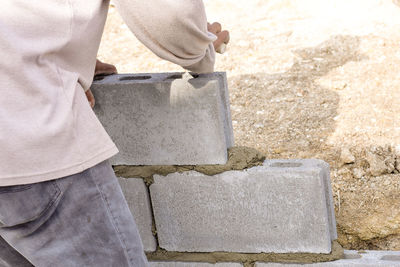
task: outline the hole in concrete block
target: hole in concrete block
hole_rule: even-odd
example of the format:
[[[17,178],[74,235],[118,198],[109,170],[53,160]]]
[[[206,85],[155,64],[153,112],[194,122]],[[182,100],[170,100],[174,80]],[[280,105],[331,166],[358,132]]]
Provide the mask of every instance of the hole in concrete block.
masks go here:
[[[400,255],[384,255],[386,256],[383,256],[382,255],[381,260],[396,261],[400,261]]]
[[[200,75],[196,73],[190,72],[189,72],[191,76],[195,79],[199,77]]]
[[[270,165],[272,167],[289,168],[293,168],[302,166],[302,164],[301,163],[287,162],[277,162]]]
[[[105,75],[98,75],[94,76],[93,82],[94,81],[98,81],[102,80],[107,76]]]
[[[120,81],[135,80],[144,80],[151,79],[151,76],[145,75],[141,75],[143,76],[124,76],[119,78]]]
[[[358,254],[344,254],[344,259],[360,259],[362,256]]]
[[[175,74],[168,76],[165,80],[181,79],[183,78],[183,74]]]

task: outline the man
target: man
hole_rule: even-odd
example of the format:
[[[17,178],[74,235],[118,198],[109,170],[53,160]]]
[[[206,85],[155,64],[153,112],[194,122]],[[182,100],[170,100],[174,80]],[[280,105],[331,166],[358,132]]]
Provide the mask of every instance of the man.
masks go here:
[[[0,12],[0,214],[0,263],[4,266],[124,266],[148,266],[137,229],[112,169],[107,159],[119,152],[93,113],[89,103],[94,104],[89,88],[95,72],[96,57],[109,5],[108,0],[43,0],[39,2],[24,0],[3,0]],[[229,34],[216,23],[208,26],[203,3],[199,0],[119,0],[115,3],[126,23],[139,40],[157,55],[194,72],[212,72],[215,59],[215,48],[229,41]]]

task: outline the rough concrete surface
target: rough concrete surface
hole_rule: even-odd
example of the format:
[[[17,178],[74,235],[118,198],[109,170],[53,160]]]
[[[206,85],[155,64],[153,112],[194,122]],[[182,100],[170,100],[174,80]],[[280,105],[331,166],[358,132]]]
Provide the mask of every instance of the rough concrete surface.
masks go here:
[[[229,148],[233,146],[234,146],[234,139],[232,121],[230,106],[229,88],[228,87],[227,74],[224,72],[213,72],[215,73],[202,74],[198,76],[210,80],[214,79],[218,79],[219,86],[220,90],[220,95],[222,102],[224,111],[222,112],[226,115],[224,115],[224,127],[227,146]]]
[[[400,12],[399,1],[385,0],[338,0],[332,1],[310,0],[237,0],[228,2],[224,0],[204,0],[209,22],[218,21],[231,32],[231,40],[225,53],[216,57],[216,70],[227,71],[234,133],[236,145],[254,147],[266,154],[268,158],[322,158],[330,164],[340,243],[347,248],[400,250],[400,174],[395,171],[377,176],[370,175],[365,150],[375,150],[370,147],[385,148],[387,144],[396,147],[400,142],[400,77],[399,73],[400,59]],[[181,71],[180,67],[160,59],[140,43],[123,23],[115,8],[111,7],[99,53],[100,59],[115,64],[120,72],[154,72]],[[342,150],[349,149],[355,158],[356,164],[339,165]]]
[[[329,262],[309,264],[290,264],[268,263],[261,263],[259,262],[255,264],[255,267],[301,267],[299,266],[309,267],[348,267],[396,267],[400,266],[400,252],[396,251],[348,251],[348,250],[344,252],[344,259]]]
[[[193,171],[170,174],[166,176],[154,175],[154,182],[150,187],[150,191],[160,247],[169,251],[206,252],[220,251],[254,253],[263,252],[286,253],[292,252],[313,253],[331,253],[331,241],[336,238],[336,229],[332,229],[332,217],[327,205],[326,177],[329,177],[327,164],[317,160],[278,160],[276,161],[266,161],[263,166],[255,167],[241,171],[229,171],[213,176],[209,176]]]
[[[197,262],[150,262],[150,267],[242,267],[243,265],[239,263],[230,263],[232,262],[224,263],[218,263],[214,264]]]
[[[98,117],[121,152],[111,159],[112,164],[143,165],[176,165],[199,164],[225,164],[227,159],[227,149],[233,145],[233,135],[229,107],[229,97],[224,73],[193,76],[187,74],[166,73],[162,74],[131,74],[107,76],[93,84],[91,88],[96,99],[96,105],[94,109]]]
[[[171,173],[193,170],[208,175],[213,175],[227,171],[234,170],[241,170],[262,165],[266,157],[261,153],[253,148],[245,147],[232,147],[228,149],[228,160],[226,164],[216,165],[189,165],[185,166],[169,165],[143,166],[134,166],[122,165],[114,166],[114,171],[118,176],[127,177],[137,177],[144,178],[147,183],[151,185],[153,175],[157,174],[165,176]]]
[[[127,201],[129,207],[134,217],[136,223],[143,243],[144,249],[147,252],[156,251],[157,245],[155,238],[152,233],[152,215],[150,202],[147,188],[144,183],[142,179],[138,179],[132,178],[129,179],[125,178],[118,178],[119,183]]]

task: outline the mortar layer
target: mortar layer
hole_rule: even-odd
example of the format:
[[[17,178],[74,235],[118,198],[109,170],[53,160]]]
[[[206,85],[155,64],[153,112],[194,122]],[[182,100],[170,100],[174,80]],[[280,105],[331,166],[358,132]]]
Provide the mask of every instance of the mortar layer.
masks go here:
[[[259,262],[270,262],[293,263],[309,263],[333,261],[344,258],[344,250],[336,240],[332,242],[332,252],[329,254],[297,253],[245,253],[223,252],[200,253],[176,252],[167,251],[159,248],[154,252],[148,253],[146,254],[149,261],[173,261],[196,262],[206,262],[210,263],[225,262],[233,262],[250,263],[258,261]]]
[[[265,156],[254,148],[237,146],[239,147],[233,147],[228,149],[228,160],[226,164],[220,165],[163,165],[141,166],[118,165],[113,167],[117,176],[127,178],[138,177],[143,178],[147,184],[153,183],[152,176],[156,174],[165,176],[171,173],[188,171],[193,170],[208,175],[213,175],[232,170],[241,170],[257,166],[261,166],[265,160]]]

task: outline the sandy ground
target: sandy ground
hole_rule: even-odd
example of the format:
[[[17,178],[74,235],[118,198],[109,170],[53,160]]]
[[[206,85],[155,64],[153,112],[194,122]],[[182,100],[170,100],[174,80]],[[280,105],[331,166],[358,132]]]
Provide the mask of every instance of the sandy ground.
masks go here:
[[[228,72],[232,117],[236,144],[257,148],[271,158],[321,158],[330,163],[340,243],[346,248],[359,249],[400,249],[400,115],[400,79],[398,73],[400,66],[400,7],[392,0],[237,0],[233,1],[205,0],[209,21],[220,21],[231,33],[231,42],[226,53],[218,56],[216,70]],[[180,67],[159,59],[137,41],[119,16],[116,9],[111,6],[99,54],[100,59],[116,65],[120,72],[155,72],[182,71]]]

